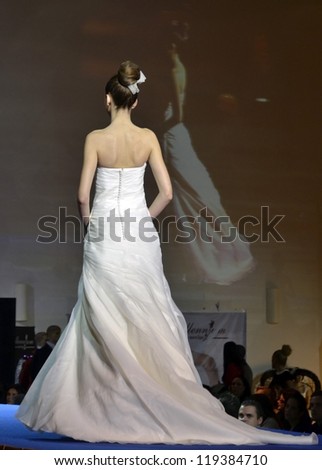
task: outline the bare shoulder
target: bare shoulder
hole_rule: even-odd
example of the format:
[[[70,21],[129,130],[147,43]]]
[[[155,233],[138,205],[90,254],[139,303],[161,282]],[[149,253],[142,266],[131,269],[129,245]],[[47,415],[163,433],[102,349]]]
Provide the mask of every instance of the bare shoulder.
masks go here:
[[[143,132],[148,136],[146,137],[150,137],[152,138],[156,137],[156,134],[151,129],[147,128],[141,128],[142,132]]]
[[[158,143],[158,140],[156,135],[155,132],[148,128],[142,128],[143,135],[144,135],[147,140],[147,141],[151,143],[151,145],[154,145]]]
[[[106,129],[96,129],[91,131],[86,135],[86,139],[89,140],[94,140],[103,136],[105,132],[106,134]]]
[[[107,139],[111,138],[110,132],[109,132],[106,127],[105,129],[98,129],[90,131],[86,136],[85,141],[85,146],[93,149],[95,148],[97,149],[101,147]]]

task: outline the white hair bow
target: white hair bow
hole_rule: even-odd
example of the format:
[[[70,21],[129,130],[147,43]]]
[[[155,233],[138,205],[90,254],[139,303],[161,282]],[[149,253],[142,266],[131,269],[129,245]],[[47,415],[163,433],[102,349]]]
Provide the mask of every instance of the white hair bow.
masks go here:
[[[141,83],[145,82],[146,78],[142,71],[140,71],[140,76],[138,80],[135,83],[128,85],[128,87],[132,93],[133,94],[139,93],[139,89],[138,84]]]

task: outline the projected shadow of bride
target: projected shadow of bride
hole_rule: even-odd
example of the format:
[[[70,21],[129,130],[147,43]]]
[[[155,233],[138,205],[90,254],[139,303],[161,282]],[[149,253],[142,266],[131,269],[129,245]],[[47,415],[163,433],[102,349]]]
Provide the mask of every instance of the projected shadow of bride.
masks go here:
[[[198,157],[193,147],[189,133],[183,121],[186,85],[186,69],[180,57],[177,44],[186,40],[188,36],[187,31],[188,25],[183,25],[180,30],[176,29],[169,52],[171,61],[171,72],[173,93],[165,113],[165,131],[163,135],[164,154],[173,185],[173,206],[175,213],[177,227],[181,233],[176,238],[175,243],[179,243],[185,253],[186,263],[190,264],[189,272],[193,273],[193,280],[206,283],[214,283],[222,285],[228,285],[242,278],[254,268],[254,260],[251,253],[249,243],[239,234],[237,229],[231,222],[221,203],[220,196],[205,167]],[[182,280],[188,280],[184,272]]]

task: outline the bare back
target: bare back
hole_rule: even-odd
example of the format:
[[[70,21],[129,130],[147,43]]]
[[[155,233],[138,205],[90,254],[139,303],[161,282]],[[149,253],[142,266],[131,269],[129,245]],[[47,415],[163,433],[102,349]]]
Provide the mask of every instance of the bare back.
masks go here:
[[[149,208],[152,217],[156,217],[170,201],[172,197],[172,188],[170,178],[164,162],[159,143],[154,132],[148,129],[143,129],[135,126],[125,114],[113,120],[107,128],[93,131],[86,137],[84,149],[84,158],[78,193],[78,200],[80,213],[85,223],[89,220],[90,208],[89,204],[90,198],[90,192],[93,180],[97,167],[116,168],[126,168],[139,167],[148,161],[150,166],[159,190],[158,194]]]
[[[151,131],[137,127],[131,123],[122,126],[113,123],[106,128],[101,130],[93,131],[92,136],[94,144],[96,148],[98,166],[103,167],[117,168],[136,167],[141,166],[148,160],[152,150],[151,135]]]

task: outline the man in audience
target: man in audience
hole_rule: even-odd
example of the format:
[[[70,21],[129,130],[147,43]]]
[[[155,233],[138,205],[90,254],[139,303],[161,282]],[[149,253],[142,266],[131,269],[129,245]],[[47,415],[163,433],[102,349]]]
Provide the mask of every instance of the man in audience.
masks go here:
[[[251,399],[246,399],[241,403],[238,414],[238,419],[253,427],[260,427],[263,422],[263,412],[261,406],[259,402]]]

